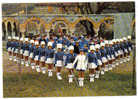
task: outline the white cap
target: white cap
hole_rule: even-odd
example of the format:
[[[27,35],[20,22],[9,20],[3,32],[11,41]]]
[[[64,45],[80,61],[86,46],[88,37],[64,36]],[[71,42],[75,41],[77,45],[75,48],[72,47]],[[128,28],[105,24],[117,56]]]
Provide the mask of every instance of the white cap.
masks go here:
[[[25,41],[28,41],[28,38],[25,38]]]
[[[14,36],[11,38],[15,40],[17,38]]]
[[[95,49],[100,49],[100,45],[98,44],[96,44],[95,47]]]
[[[19,37],[16,37],[16,40],[19,40]]]
[[[115,39],[113,39],[112,42],[115,42]]]
[[[35,45],[39,45],[39,42],[37,41],[35,41]]]
[[[41,45],[45,45],[45,42],[43,41],[41,41]]]
[[[112,40],[108,42],[110,43],[108,44],[112,45],[113,44]]]
[[[74,50],[74,46],[69,46],[69,50]]]
[[[95,50],[95,46],[93,45],[91,45],[90,48],[90,50]]]
[[[106,43],[104,44],[108,44],[108,40],[103,41]]]
[[[127,40],[127,38],[125,37],[123,37],[123,40]]]
[[[54,44],[52,42],[47,42],[49,43],[46,45],[51,46]]]
[[[131,38],[130,34],[127,38],[130,39],[131,39]]]
[[[20,38],[20,41],[23,41],[23,38]]]
[[[120,39],[120,42],[123,42],[123,39]]]
[[[116,39],[116,42],[119,42],[119,39]]]
[[[9,41],[11,38],[9,35],[8,37]]]
[[[106,45],[104,44],[106,43],[101,42],[103,43],[100,43],[100,45],[101,47]]]
[[[62,44],[58,43],[60,44],[57,44],[57,48],[62,48]]]
[[[33,42],[34,44],[34,40],[30,40],[31,45]]]

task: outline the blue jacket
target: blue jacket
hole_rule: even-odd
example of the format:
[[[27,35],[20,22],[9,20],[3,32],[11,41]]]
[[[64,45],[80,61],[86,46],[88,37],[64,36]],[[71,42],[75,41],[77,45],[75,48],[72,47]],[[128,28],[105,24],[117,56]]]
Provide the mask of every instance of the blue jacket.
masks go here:
[[[46,48],[44,48],[40,47],[39,50],[39,60],[40,58],[40,57],[45,56],[46,52]]]
[[[95,53],[88,52],[90,53],[87,54],[88,59],[88,63],[95,63],[97,66],[98,61],[97,63],[97,58]]]
[[[40,47],[36,48],[36,45],[34,48],[33,55],[33,59],[35,56],[39,56],[40,51]]]
[[[102,56],[101,58],[101,52],[99,51],[97,52],[96,50],[95,53],[97,57],[97,59],[101,60]]]
[[[49,58],[54,58],[54,50],[52,49],[48,49],[47,47],[45,55],[46,59]]]
[[[69,63],[73,63],[77,54],[73,53],[73,54],[68,53],[70,54],[66,54],[65,66]]]
[[[12,47],[12,42],[10,41],[8,41],[6,45],[6,49],[9,49],[7,48]]]
[[[25,50],[28,50],[29,52],[29,44],[23,44],[23,54]]]
[[[35,48],[35,46],[29,45],[29,56],[31,52],[32,54]]]
[[[57,60],[59,60],[64,61],[63,56],[64,58],[64,52],[63,51],[55,53],[54,57],[55,61],[56,64]]]
[[[100,49],[101,55],[102,57],[106,57],[107,59],[107,53],[105,47],[104,49]]]

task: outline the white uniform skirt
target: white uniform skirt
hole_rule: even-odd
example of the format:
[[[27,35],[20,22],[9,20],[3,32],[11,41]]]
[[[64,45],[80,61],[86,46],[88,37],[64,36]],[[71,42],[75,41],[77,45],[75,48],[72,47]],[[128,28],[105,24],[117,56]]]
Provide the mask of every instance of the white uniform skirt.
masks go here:
[[[61,60],[57,60],[55,66],[58,67],[62,67],[63,65],[63,61]]]
[[[97,62],[98,60],[98,65],[101,66],[102,65],[102,61],[98,59]]]
[[[107,55],[108,60],[112,60],[110,56],[111,55]]]
[[[39,55],[35,56],[34,60],[37,61],[39,60],[39,56],[37,56]]]
[[[8,52],[11,52],[12,51],[10,46],[8,49]]]
[[[30,54],[29,58],[33,58],[33,53],[30,53]]]
[[[88,67],[89,69],[93,69],[97,68],[97,65],[94,63],[88,63]]]
[[[115,54],[116,58],[118,55],[118,53],[116,51]]]
[[[120,50],[121,54],[122,56],[123,54],[123,50]]]
[[[102,57],[102,62],[104,63],[108,62],[107,58],[106,57]]]
[[[125,53],[128,53],[128,51],[129,50],[125,49]]]
[[[111,55],[113,61],[115,59],[114,55]]]
[[[66,67],[68,69],[73,69],[74,68],[73,63],[68,63]]]
[[[11,48],[11,51],[14,52],[14,48]]]
[[[27,50],[25,50],[23,55],[25,56],[29,56],[29,51]]]
[[[133,50],[130,48],[132,47],[127,48],[129,49],[129,51]]]
[[[54,60],[53,58],[47,58],[45,62],[47,64],[53,64]]]
[[[23,50],[21,48],[20,50],[20,54],[23,54]]]
[[[17,50],[16,48],[14,53],[18,54],[16,53],[18,53],[18,48]]]
[[[43,57],[40,57],[40,62],[45,62],[45,56],[41,56]]]

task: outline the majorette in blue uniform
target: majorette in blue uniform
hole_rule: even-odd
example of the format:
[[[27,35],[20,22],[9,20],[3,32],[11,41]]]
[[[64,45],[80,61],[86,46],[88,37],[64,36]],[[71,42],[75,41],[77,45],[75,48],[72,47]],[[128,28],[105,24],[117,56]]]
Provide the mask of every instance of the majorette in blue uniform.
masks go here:
[[[14,54],[14,60],[12,61],[17,62],[18,60],[18,56],[19,44],[19,37],[15,37],[15,40],[14,45],[15,43],[14,48],[14,52],[13,50]]]
[[[40,72],[39,59],[40,48],[39,45],[39,41],[35,41],[35,45],[33,53],[33,57],[35,64],[35,68],[37,72]]]
[[[35,48],[34,42],[35,44],[34,40],[30,40],[29,51],[30,64],[30,67],[31,65],[32,69],[35,69],[35,65],[33,57],[33,53]]]
[[[102,65],[102,59],[100,49],[100,45],[98,44],[96,44],[95,47],[96,50],[95,53],[97,57],[97,65],[95,78],[99,78],[100,70],[100,69]]]
[[[129,49],[128,50],[129,46],[127,40],[127,38],[125,37],[123,37],[124,49],[124,62],[127,62],[128,61],[127,58],[128,53]]]
[[[68,50],[69,48],[69,53],[67,54],[66,55],[65,65],[68,70],[69,83],[72,83],[73,81],[74,74],[73,73],[74,68],[73,63],[77,54],[74,53],[74,46],[70,45],[72,46],[69,46]]]
[[[29,45],[28,38],[25,38],[25,42],[23,46],[23,53],[24,57],[25,61],[24,59],[25,63],[25,67],[26,65],[28,68],[29,64],[28,60],[29,54]]]
[[[131,41],[131,36],[126,37],[128,38],[128,42],[127,40],[128,44],[128,58],[127,56],[129,62],[130,60],[130,54],[133,48]]]
[[[88,59],[86,54],[85,53],[83,48],[80,49],[80,54],[77,55],[73,63],[74,66],[77,62],[76,70],[79,72],[79,79],[78,77],[79,82],[79,86],[82,87],[84,84],[83,80],[84,82],[84,72],[87,68]]]
[[[53,74],[52,71],[53,71],[54,57],[54,51],[52,45],[53,47],[53,42],[48,42],[45,56],[46,60],[45,58],[45,62],[48,66],[48,75],[50,78]]]
[[[41,41],[41,46],[39,52],[39,65],[42,72],[44,75],[46,73],[45,60],[46,49],[45,42],[43,41]]]
[[[24,64],[23,52],[24,42],[23,44],[24,38],[20,38],[20,53],[21,65],[25,65]]]
[[[54,56],[55,62],[55,66],[57,69],[57,78],[58,80],[62,80],[61,74],[61,70],[64,64],[64,52],[62,50],[62,44],[58,43],[57,46],[57,51]]]
[[[101,67],[101,75],[104,75],[105,67],[106,66],[108,62],[107,57],[107,53],[105,47],[105,43],[103,41],[101,44],[100,42],[101,49],[100,50],[102,59],[102,63],[103,63]]]
[[[9,35],[8,40],[8,41],[6,45],[6,48],[8,52],[9,56],[9,60],[12,60],[12,52],[11,47],[12,49],[12,45],[11,41],[12,43],[11,38]]]
[[[96,69],[98,64],[97,57],[95,53],[95,46],[93,45],[90,46],[90,51],[87,55],[88,59],[88,64],[89,72],[90,82],[94,82],[95,70]]]

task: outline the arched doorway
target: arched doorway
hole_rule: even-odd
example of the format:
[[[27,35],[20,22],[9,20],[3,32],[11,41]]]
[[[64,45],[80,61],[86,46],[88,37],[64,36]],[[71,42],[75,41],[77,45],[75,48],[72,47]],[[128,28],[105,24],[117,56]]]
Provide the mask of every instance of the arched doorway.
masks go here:
[[[6,29],[5,22],[2,22],[2,28],[3,34],[2,39],[5,40],[6,38]]]
[[[93,24],[88,20],[81,20],[76,24],[74,33],[79,36],[82,35],[86,36],[84,35],[90,35],[92,38],[95,34],[95,32],[93,28],[94,28]]]
[[[15,34],[15,36],[18,36],[18,31],[16,23],[14,21],[13,26],[13,31]]]
[[[59,36],[59,35],[63,35],[68,34],[68,28],[67,24],[63,21],[56,21],[54,22],[53,22],[52,26],[52,30],[51,31],[55,34]]]
[[[10,36],[12,36],[12,29],[11,22],[8,22],[7,25],[7,29],[9,37]]]

